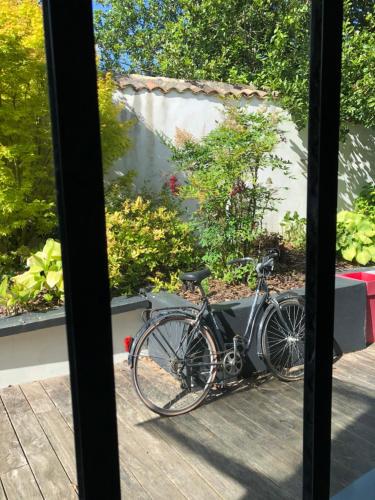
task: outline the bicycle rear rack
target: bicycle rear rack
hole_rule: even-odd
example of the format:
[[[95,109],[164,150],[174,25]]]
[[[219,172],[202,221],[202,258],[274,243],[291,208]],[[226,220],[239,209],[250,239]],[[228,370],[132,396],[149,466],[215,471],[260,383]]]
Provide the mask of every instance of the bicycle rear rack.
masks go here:
[[[182,312],[180,313],[187,313],[195,316],[199,313],[200,309],[194,306],[172,306],[174,307],[153,308],[147,309],[143,311],[142,316],[142,320],[146,323],[151,320],[156,318],[170,314]]]

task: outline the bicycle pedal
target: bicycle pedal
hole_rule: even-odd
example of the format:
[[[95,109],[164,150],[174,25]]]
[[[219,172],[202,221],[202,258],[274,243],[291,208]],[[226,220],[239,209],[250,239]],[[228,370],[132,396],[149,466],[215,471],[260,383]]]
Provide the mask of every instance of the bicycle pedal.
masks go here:
[[[225,382],[218,382],[214,384],[213,383],[213,388],[217,390],[221,390],[225,388]]]

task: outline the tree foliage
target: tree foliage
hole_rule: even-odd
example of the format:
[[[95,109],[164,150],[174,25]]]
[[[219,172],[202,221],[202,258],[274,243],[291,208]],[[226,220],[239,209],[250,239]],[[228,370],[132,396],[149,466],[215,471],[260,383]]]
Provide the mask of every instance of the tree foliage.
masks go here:
[[[56,224],[54,183],[50,119],[49,113],[42,16],[41,7],[37,0],[0,0],[0,254],[13,251],[23,246],[34,248],[49,235],[53,235]],[[117,118],[119,110],[112,102],[114,84],[109,74],[103,74],[98,82],[104,163],[106,167],[121,155],[128,146],[128,139],[125,132],[129,124],[121,124]]]
[[[306,125],[308,94],[309,31],[310,1],[303,0],[98,0],[104,8],[96,12],[97,40],[105,69],[189,79],[207,79],[238,83],[250,83],[279,92],[281,102],[291,113],[298,125]],[[371,0],[345,0],[345,15],[343,48],[342,121],[361,123],[367,126],[375,125],[375,99],[373,91],[375,82],[375,3]]]
[[[234,258],[251,255],[254,242],[262,230],[264,214],[274,209],[280,194],[271,188],[263,179],[265,170],[280,171],[289,176],[289,164],[272,152],[281,139],[278,115],[264,112],[249,113],[232,102],[226,106],[225,119],[219,126],[198,142],[186,132],[179,131],[176,146],[169,142],[172,153],[172,159],[185,177],[185,184],[179,187],[179,197],[196,200],[200,205],[192,215],[192,224],[205,253],[203,259],[218,277],[226,277],[229,281],[240,277],[228,274],[227,260]]]

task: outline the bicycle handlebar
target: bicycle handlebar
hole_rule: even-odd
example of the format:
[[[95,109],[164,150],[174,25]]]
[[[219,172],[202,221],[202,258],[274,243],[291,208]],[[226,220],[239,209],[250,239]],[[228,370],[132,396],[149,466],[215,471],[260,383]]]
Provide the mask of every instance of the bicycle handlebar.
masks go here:
[[[263,258],[261,263],[260,263],[255,259],[250,257],[236,258],[231,260],[227,262],[227,265],[232,265],[236,264],[243,265],[252,262],[259,265],[259,264],[263,265],[261,266],[268,265],[268,261],[275,259],[280,257],[280,252],[279,250],[274,248],[274,249],[269,250],[265,256]]]

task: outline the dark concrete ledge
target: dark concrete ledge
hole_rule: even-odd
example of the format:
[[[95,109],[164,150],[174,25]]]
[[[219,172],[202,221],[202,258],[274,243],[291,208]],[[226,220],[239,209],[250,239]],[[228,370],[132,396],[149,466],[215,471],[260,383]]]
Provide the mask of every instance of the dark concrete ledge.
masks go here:
[[[0,320],[0,337],[8,336],[51,327],[65,325],[65,307],[60,307],[42,313],[38,312],[24,313],[20,315],[2,318]],[[112,300],[111,305],[112,315],[114,315],[136,310],[149,308],[151,304],[147,299],[141,296],[135,296],[133,297],[117,297]]]
[[[366,317],[366,287],[364,282],[347,278],[342,278],[338,276],[335,280],[335,310],[334,333],[335,338],[344,353],[360,350],[366,347],[365,321]],[[234,334],[244,335],[248,319],[249,312],[255,296],[253,296],[230,301],[212,304],[212,309],[218,323],[224,342],[230,342]],[[147,297],[152,303],[153,308],[192,306],[190,302],[181,297],[165,292],[154,294],[150,293]],[[263,371],[266,367],[257,354],[257,337],[255,336],[252,340],[248,354],[251,366],[257,371]],[[304,288],[288,290],[304,297],[305,293]],[[375,268],[368,268],[369,271]]]

